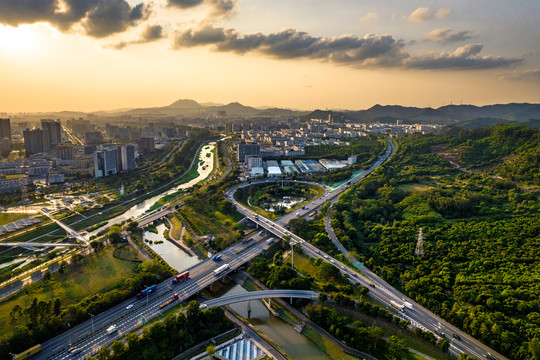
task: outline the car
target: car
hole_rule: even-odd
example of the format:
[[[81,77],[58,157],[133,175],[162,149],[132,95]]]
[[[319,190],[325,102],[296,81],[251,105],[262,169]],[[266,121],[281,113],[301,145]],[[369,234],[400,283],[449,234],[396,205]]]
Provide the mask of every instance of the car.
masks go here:
[[[335,264],[335,262],[332,258],[330,261],[330,263]]]
[[[370,283],[369,286],[373,288],[377,287],[373,284],[371,283]]]
[[[461,340],[461,337],[457,334],[454,334],[452,335],[453,337],[454,338],[458,340]]]
[[[344,269],[345,269],[345,266],[341,265],[341,268]]]
[[[328,255],[324,255],[324,258],[327,259],[329,258]]]
[[[201,304],[200,307],[200,309],[206,309],[207,308],[207,304]]]
[[[135,305],[131,304],[127,306],[126,309],[126,310],[130,310],[132,307],[133,309],[133,306]]]

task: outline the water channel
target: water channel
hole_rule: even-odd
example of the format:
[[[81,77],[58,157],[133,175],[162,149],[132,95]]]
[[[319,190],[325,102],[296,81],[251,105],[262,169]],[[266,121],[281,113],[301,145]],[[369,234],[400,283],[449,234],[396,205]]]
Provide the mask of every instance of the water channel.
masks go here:
[[[321,350],[306,337],[298,332],[291,326],[280,319],[272,316],[262,302],[258,300],[250,302],[251,316],[249,320],[251,324],[267,336],[285,352],[290,358],[302,360],[304,359],[325,360],[330,360],[331,358]],[[234,286],[216,293],[216,297],[247,292],[247,290],[240,286],[235,284]],[[248,319],[247,308],[247,301],[241,303],[231,304],[230,308],[244,318]]]
[[[285,196],[280,200],[269,204],[264,204],[262,207],[271,212],[275,212],[277,209],[282,208],[290,209],[291,208],[298,203],[306,200],[307,199],[303,197]]]
[[[108,220],[108,226],[119,224],[131,218],[136,219],[144,215],[148,209],[160,199],[165,196],[171,194],[180,190],[184,190],[189,188],[208,177],[212,171],[214,166],[214,156],[213,149],[217,146],[215,142],[203,146],[200,152],[198,160],[198,176],[190,181],[170,189],[160,194],[146,200],[133,206],[125,212],[115,217]],[[95,235],[102,229],[98,229],[88,233],[88,237]]]

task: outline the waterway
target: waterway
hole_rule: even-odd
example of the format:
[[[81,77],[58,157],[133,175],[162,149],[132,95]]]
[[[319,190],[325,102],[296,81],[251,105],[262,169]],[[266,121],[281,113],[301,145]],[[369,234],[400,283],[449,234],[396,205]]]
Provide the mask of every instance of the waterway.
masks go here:
[[[165,238],[163,234],[167,227],[163,224],[157,226],[158,233],[156,234],[148,231],[144,232],[143,236],[145,240],[157,241],[161,240],[164,243],[156,244],[147,243],[149,247],[159,255],[166,262],[175,269],[180,272],[200,262],[197,256],[191,256],[179,248],[170,241]]]
[[[269,211],[272,212],[276,211],[279,208],[284,208],[289,209],[291,208],[296,204],[305,200],[307,199],[302,197],[285,196],[280,200],[279,201],[268,204],[264,204],[263,207],[264,208]],[[268,206],[268,208],[265,207]]]
[[[214,154],[213,150],[217,143],[213,142],[208,145],[203,146],[199,154],[199,158],[195,161],[198,163],[198,176],[190,181],[170,189],[160,194],[146,200],[133,206],[125,212],[115,217],[108,220],[108,226],[119,224],[131,218],[136,219],[142,217],[150,207],[163,197],[181,190],[188,189],[208,177],[212,172],[214,165]],[[88,233],[88,237],[95,235],[102,229],[98,229],[93,232]]]
[[[261,301],[250,301],[251,312],[250,323],[271,339],[276,344],[291,358],[297,360],[330,360],[331,358],[321,350],[307,338],[303,335],[295,331],[293,327],[289,325],[280,319],[271,315]],[[248,319],[247,308],[247,301],[241,303],[231,304],[230,308],[244,318]],[[235,285],[223,292],[216,294],[216,297],[227,295],[247,292],[248,291],[239,285]]]

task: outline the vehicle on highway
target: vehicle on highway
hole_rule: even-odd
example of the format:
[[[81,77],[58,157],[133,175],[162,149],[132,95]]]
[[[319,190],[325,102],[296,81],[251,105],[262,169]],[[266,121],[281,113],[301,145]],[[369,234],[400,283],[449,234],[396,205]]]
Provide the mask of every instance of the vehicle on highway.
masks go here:
[[[461,340],[461,337],[457,334],[454,334],[452,335],[453,337],[454,338],[458,340]]]
[[[142,298],[151,294],[156,291],[156,285],[152,285],[152,286],[146,288],[141,291],[141,292],[137,294],[137,299],[142,299]]]
[[[325,254],[323,257],[326,259],[330,258],[328,256],[328,255]]]
[[[207,308],[207,304],[201,304],[200,307],[200,309],[206,309]]]
[[[335,264],[335,262],[332,258],[330,261],[330,263]]]
[[[172,280],[172,284],[175,284],[185,280],[189,277],[189,271],[185,271],[180,274],[176,275],[174,279]]]
[[[68,354],[73,357],[81,353],[82,351],[81,349],[77,348],[72,348],[68,350]]]
[[[397,301],[391,300],[390,303],[393,307],[403,312],[405,311],[405,306],[402,304],[395,302]]]
[[[215,276],[217,276],[229,269],[229,264],[225,264],[216,269],[214,271]]]
[[[218,262],[222,260],[222,255],[216,255],[212,257],[212,260],[216,262]]]
[[[175,301],[179,299],[179,295],[175,293],[170,299],[159,305],[159,309],[162,309]]]
[[[131,304],[127,306],[126,309],[126,310],[130,310],[132,307],[133,309],[133,306],[135,305]]]
[[[413,305],[410,303],[405,301],[403,304],[406,308],[410,310],[414,310]]]
[[[106,331],[107,335],[109,335],[113,334],[117,332],[117,326],[115,325],[110,325],[112,326],[108,327]]]

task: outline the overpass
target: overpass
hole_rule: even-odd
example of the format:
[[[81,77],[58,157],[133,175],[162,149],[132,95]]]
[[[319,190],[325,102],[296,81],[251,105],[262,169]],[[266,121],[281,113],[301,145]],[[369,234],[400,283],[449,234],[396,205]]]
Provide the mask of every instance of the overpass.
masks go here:
[[[64,230],[65,230],[67,234],[71,237],[81,241],[86,245],[90,244],[89,243],[89,242],[84,236],[80,234],[76,231],[72,229],[68,226],[52,216],[48,209],[42,207],[41,211],[42,213],[54,222]]]
[[[174,210],[173,208],[165,208],[155,213],[145,217],[138,220],[138,227],[141,228],[151,224],[156,221],[162,220],[169,214],[175,211]]]
[[[253,300],[257,300],[273,298],[301,298],[313,300],[317,300],[319,293],[313,291],[303,290],[264,290],[262,291],[257,291],[245,293],[229,295],[207,301],[201,304],[201,308],[208,308]]]

